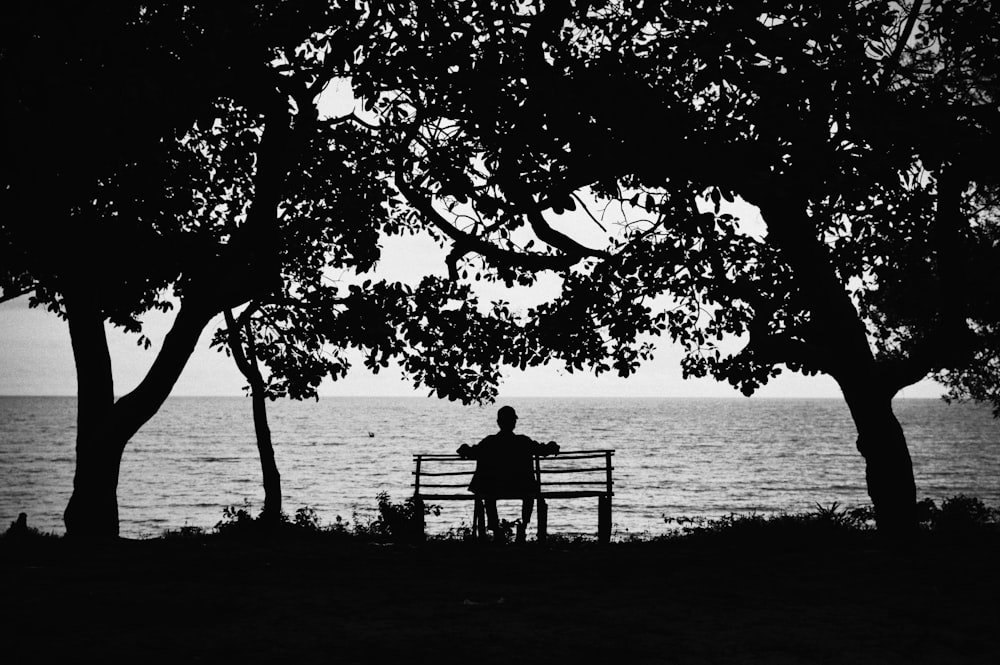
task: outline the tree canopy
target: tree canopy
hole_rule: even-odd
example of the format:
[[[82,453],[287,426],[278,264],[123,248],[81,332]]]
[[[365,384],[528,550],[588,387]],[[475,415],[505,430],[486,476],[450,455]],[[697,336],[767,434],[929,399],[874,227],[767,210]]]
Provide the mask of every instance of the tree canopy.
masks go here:
[[[473,256],[491,266],[493,279],[530,282],[533,269],[564,269],[586,258],[601,260],[598,271],[574,271],[560,305],[537,310],[539,330],[557,317],[584,317],[578,330],[633,345],[636,327],[653,334],[666,330],[690,350],[684,368],[690,376],[711,373],[751,393],[784,366],[811,372],[834,369],[845,326],[861,331],[857,343],[872,347],[891,394],[931,372],[965,363],[971,338],[966,319],[988,274],[984,264],[975,274],[960,258],[968,251],[992,252],[994,170],[981,167],[995,147],[995,55],[981,26],[994,20],[986,3],[945,7],[943,3],[843,2],[812,6],[781,2],[681,3],[652,7],[639,3],[545,3],[539,12],[513,3],[441,3],[389,3],[397,32],[392,51],[374,61],[395,72],[405,57],[413,76],[381,83],[395,94],[385,103],[408,152],[396,165],[396,183],[412,205],[452,242],[454,261]],[[551,219],[577,206],[575,195],[584,189],[632,214],[629,229],[616,247],[588,248],[554,229]],[[562,351],[571,367],[605,368],[606,345],[565,337]],[[754,237],[726,204],[738,198],[754,205],[763,215],[767,231]],[[520,228],[529,227],[545,252],[515,251],[510,236]],[[736,354],[724,355],[714,342],[735,334],[752,340]],[[672,310],[656,311],[646,305],[657,295],[670,295]],[[839,324],[820,311],[826,308],[847,312]],[[616,352],[619,370],[632,369],[622,348]],[[432,194],[448,203],[450,215],[433,205]]]
[[[988,166],[997,146],[996,14],[991,3],[873,2],[757,2],[387,3],[394,39],[359,88],[380,105],[402,145],[394,182],[417,211],[452,244],[452,276],[485,269],[488,280],[529,283],[537,270],[559,270],[564,280],[561,297],[530,312],[521,343],[512,345],[503,360],[520,366],[561,358],[569,368],[630,374],[649,350],[647,336],[665,333],[687,349],[682,369],[687,376],[713,375],[750,394],[784,369],[832,375],[840,384],[859,430],[858,447],[867,460],[869,486],[881,524],[913,525],[914,486],[908,450],[889,403],[899,390],[932,373],[953,384],[956,393],[982,397],[996,366],[995,307],[980,293],[996,291],[996,170]],[[606,246],[590,248],[557,228],[557,218],[593,197],[620,210],[628,226]],[[737,201],[757,208],[765,227],[756,231],[732,211]]]

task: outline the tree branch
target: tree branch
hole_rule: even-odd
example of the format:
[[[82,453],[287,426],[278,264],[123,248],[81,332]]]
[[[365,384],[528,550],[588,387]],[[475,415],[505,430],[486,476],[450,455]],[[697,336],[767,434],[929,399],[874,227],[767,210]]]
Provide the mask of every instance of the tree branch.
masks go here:
[[[780,335],[763,331],[762,326],[750,325],[750,340],[744,348],[760,364],[791,364],[832,375],[837,364],[833,353],[821,346],[787,335]]]
[[[569,255],[575,256],[579,259],[588,257],[607,258],[609,254],[602,250],[596,250],[588,248],[562,233],[552,228],[544,218],[539,209],[535,208],[528,210],[525,214],[536,236],[545,243]]]
[[[578,203],[587,215],[603,232],[607,233],[607,229],[591,212],[580,196],[575,191],[571,195]]]
[[[381,131],[382,127],[368,122],[357,116],[354,112],[349,114],[335,118],[331,118],[326,121],[333,125],[341,124],[346,122],[350,122],[366,129],[377,132]]]
[[[227,342],[232,354],[237,367],[243,376],[249,381],[253,381],[253,369],[249,362],[243,346],[243,342],[241,336],[241,329],[246,329],[248,335],[252,335],[249,318],[245,319],[241,316],[241,321],[237,321],[232,312],[232,310],[227,308],[223,311],[227,327]],[[249,307],[244,313],[250,310]]]
[[[454,244],[453,252],[468,253],[477,253],[492,264],[507,267],[519,267],[531,270],[565,270],[584,258],[581,256],[550,255],[533,252],[520,252],[501,248],[479,236],[462,231],[449,223],[434,209],[431,199],[425,196],[408,182],[403,172],[402,160],[397,160],[397,166],[394,178],[396,187],[427,221],[449,238]]]
[[[969,327],[965,301],[962,295],[966,289],[960,277],[965,254],[961,230],[966,217],[962,214],[963,195],[969,184],[969,179],[957,165],[945,165],[938,176],[937,204],[932,229],[932,239],[936,254],[937,277],[940,283],[941,300],[938,304],[938,320],[927,336],[920,340],[906,357],[883,360],[880,364],[880,369],[889,385],[897,391],[920,380],[932,372],[945,367],[958,365],[972,357],[975,347],[973,343],[974,333]]]
[[[0,304],[17,298],[32,292],[37,287],[37,283],[33,283],[29,286],[24,288],[17,292],[13,293],[4,292],[0,297]]]
[[[889,58],[879,87],[883,90],[890,84],[898,65],[903,52],[918,19],[923,0],[915,0],[911,8],[904,28],[898,39],[893,51]]]
[[[139,385],[115,403],[115,441],[127,442],[159,409],[168,396],[194,350],[201,334],[215,313],[199,304],[193,305],[182,300],[178,313],[151,367]]]

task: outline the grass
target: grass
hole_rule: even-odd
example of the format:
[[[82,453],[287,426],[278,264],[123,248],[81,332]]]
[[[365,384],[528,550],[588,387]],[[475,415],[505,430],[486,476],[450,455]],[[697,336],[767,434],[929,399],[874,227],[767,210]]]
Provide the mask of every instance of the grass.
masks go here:
[[[963,496],[929,507],[918,539],[903,546],[880,540],[865,515],[830,506],[806,514],[769,517],[750,515],[686,522],[673,536],[629,539],[602,546],[589,540],[552,537],[546,544],[496,545],[466,540],[459,534],[418,544],[406,541],[407,527],[392,535],[390,510],[373,519],[323,526],[308,508],[296,512],[279,531],[257,528],[246,507],[234,507],[213,531],[179,530],[156,538],[85,547],[64,538],[5,534],[0,540],[0,569],[6,573],[0,612],[5,662],[36,663],[68,659],[106,662],[374,663],[416,659],[450,663],[553,662],[684,663],[1000,663],[995,627],[1000,624],[997,512]]]
[[[216,537],[241,539],[276,538],[338,541],[348,539],[369,543],[412,544],[425,541],[420,532],[416,506],[411,498],[395,504],[385,492],[378,494],[376,517],[362,518],[356,509],[348,521],[337,516],[333,523],[324,526],[313,507],[299,507],[291,518],[283,513],[278,524],[267,524],[259,517],[253,517],[251,504],[246,500],[242,506],[231,505],[223,509],[223,518],[211,531],[189,526],[163,532],[161,537],[167,539],[202,539]],[[827,507],[817,503],[814,511],[768,515],[753,513],[732,513],[719,518],[663,517],[668,529],[666,534],[653,536],[648,533],[615,534],[618,542],[650,542],[704,539],[785,541],[802,539],[828,541],[873,538],[876,533],[874,512],[870,506],[846,508],[835,502]],[[949,538],[986,535],[1000,531],[1000,508],[987,506],[979,498],[957,495],[938,503],[928,498],[919,502],[917,506],[920,536],[941,536]],[[428,536],[426,540],[467,542],[474,539],[471,528],[464,524],[443,534]],[[549,542],[564,545],[593,543],[593,537],[549,535]],[[518,521],[502,520],[499,538],[503,543],[511,543]],[[425,516],[440,514],[440,506],[426,505],[423,509]]]

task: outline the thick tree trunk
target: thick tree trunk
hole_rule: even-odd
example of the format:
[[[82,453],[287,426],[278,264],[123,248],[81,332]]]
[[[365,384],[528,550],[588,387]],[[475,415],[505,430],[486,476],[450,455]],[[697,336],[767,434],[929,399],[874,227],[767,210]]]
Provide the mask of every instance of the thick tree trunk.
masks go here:
[[[892,395],[885,391],[874,390],[869,387],[875,383],[873,376],[870,382],[842,382],[841,386],[858,432],[857,447],[865,460],[867,489],[874,507],[877,526],[880,532],[890,537],[905,539],[915,534],[917,526],[916,511],[916,491],[911,460],[902,427],[893,413],[891,402]]]
[[[916,532],[916,500],[912,464],[902,429],[892,410],[892,398],[902,384],[888,380],[871,350],[865,325],[831,260],[828,248],[820,241],[814,224],[809,223],[806,201],[788,197],[783,193],[762,207],[769,224],[771,235],[794,270],[796,282],[808,304],[810,317],[809,326],[800,332],[807,348],[799,350],[795,362],[829,374],[838,381],[858,431],[857,448],[865,459],[867,488],[874,507],[879,532],[891,537],[908,537]]]
[[[115,539],[119,534],[119,520],[117,500],[117,488],[121,458],[124,446],[107,438],[79,433],[77,438],[75,475],[73,492],[64,513],[64,521],[68,537],[101,540]]]
[[[73,493],[63,515],[68,536],[83,536],[108,540],[118,536],[117,484],[123,445],[113,440],[113,414],[114,400],[111,361],[105,332],[103,314],[92,290],[83,285],[78,288],[68,289],[65,298],[71,341],[76,365],[78,402],[76,451],[76,464]]]
[[[80,284],[65,290],[65,303],[78,379],[78,424],[74,489],[64,514],[67,536],[88,539],[114,539],[119,533],[117,489],[121,459],[127,443],[139,428],[155,414],[166,399],[194,349],[200,334],[211,320],[211,312],[205,308],[183,303],[176,319],[146,377],[132,392],[115,402],[110,354],[108,349],[102,310],[96,296],[97,288]]]

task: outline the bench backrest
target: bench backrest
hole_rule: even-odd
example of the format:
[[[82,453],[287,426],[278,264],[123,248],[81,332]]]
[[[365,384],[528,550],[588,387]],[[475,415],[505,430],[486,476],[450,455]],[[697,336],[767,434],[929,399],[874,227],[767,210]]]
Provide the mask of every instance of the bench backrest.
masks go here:
[[[535,476],[543,493],[557,493],[563,496],[613,495],[612,457],[615,450],[601,449],[596,450],[562,451],[553,455],[534,458]],[[475,470],[476,460],[462,458],[456,454],[414,454],[414,496],[455,492],[458,499],[465,496],[459,493],[466,489]]]

